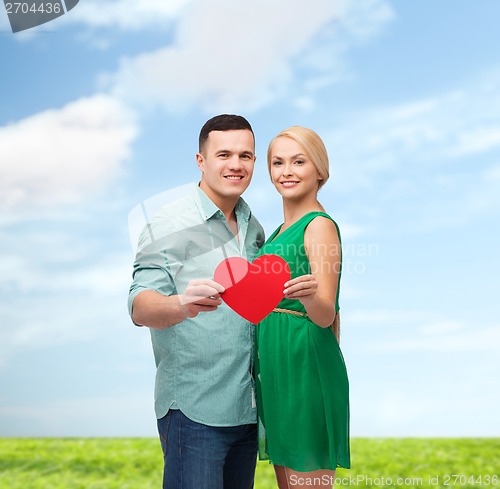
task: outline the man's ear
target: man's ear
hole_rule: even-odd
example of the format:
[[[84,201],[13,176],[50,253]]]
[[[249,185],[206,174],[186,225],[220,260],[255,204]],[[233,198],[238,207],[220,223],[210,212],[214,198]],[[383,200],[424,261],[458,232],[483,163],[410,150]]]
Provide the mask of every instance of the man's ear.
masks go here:
[[[201,153],[197,153],[196,156],[196,161],[199,169],[203,172],[204,158],[202,154]]]

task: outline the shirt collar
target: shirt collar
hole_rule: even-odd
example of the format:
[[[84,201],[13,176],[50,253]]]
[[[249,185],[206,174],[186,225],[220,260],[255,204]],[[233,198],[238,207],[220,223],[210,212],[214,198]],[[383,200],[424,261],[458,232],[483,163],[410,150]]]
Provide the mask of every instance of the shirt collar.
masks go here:
[[[193,192],[193,197],[198,208],[202,216],[205,221],[215,216],[223,217],[223,213],[197,184]],[[243,198],[240,197],[237,202],[235,208],[235,212],[237,219],[242,218],[246,221],[249,221],[251,214],[250,208]]]

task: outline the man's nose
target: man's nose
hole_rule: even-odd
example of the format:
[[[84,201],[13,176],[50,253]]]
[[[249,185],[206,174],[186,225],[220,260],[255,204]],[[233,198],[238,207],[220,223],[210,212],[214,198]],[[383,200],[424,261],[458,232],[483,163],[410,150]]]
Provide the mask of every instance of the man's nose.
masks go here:
[[[241,170],[243,166],[242,162],[239,156],[238,155],[234,155],[229,159],[228,166],[229,168],[233,170]]]

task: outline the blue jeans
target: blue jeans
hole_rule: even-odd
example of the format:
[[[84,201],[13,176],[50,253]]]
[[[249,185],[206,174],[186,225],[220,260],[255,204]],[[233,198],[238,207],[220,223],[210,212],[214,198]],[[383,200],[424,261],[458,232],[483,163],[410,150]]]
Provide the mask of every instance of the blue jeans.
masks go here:
[[[158,429],[164,457],[163,489],[252,489],[254,485],[254,477],[256,465],[257,445],[257,424],[252,424],[230,427],[214,427],[201,424],[188,419],[179,409],[170,409],[166,416],[158,420]]]

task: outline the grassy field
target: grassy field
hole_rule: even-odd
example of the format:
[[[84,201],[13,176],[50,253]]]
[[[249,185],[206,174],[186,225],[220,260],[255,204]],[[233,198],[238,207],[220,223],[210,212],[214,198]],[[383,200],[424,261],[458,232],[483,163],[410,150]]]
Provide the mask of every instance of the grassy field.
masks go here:
[[[12,439],[0,439],[0,489],[161,489],[162,458],[159,443],[155,439]],[[449,488],[496,487],[500,489],[500,439],[358,439],[352,439],[352,470],[337,470],[336,487],[430,487]],[[258,462],[255,489],[276,488],[273,469],[267,462]]]

